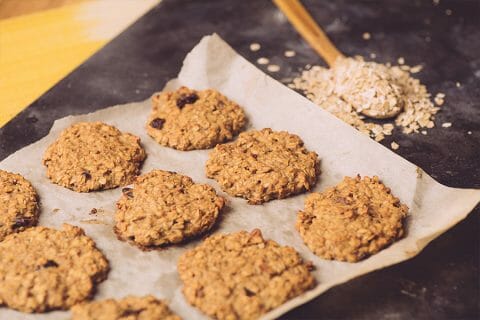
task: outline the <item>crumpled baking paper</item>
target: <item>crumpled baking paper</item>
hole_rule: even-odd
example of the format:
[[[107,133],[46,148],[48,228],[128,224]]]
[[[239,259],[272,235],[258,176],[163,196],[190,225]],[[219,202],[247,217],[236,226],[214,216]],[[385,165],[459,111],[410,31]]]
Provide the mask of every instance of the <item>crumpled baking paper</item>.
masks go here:
[[[305,260],[311,260],[316,267],[314,275],[319,283],[314,289],[288,302],[263,317],[272,319],[318,296],[331,287],[363,274],[409,259],[417,254],[431,241],[466,217],[480,200],[480,190],[451,188],[441,185],[416,166],[360,133],[303,97],[265,74],[239,55],[216,34],[204,37],[187,56],[178,78],[167,83],[166,91],[184,85],[197,89],[215,88],[244,107],[249,119],[249,128],[259,129],[269,127],[275,130],[286,130],[301,136],[307,148],[318,153],[322,172],[314,191],[320,191],[341,181],[344,176],[365,175],[377,175],[410,209],[406,237],[377,254],[357,263],[336,262],[321,259],[310,252],[294,228],[297,211],[303,208],[306,194],[269,202],[262,205],[248,205],[245,200],[224,194],[216,182],[206,178],[204,166],[209,150],[183,152],[160,146],[146,134],[145,125],[151,107],[150,100],[111,107],[86,115],[66,117],[55,122],[48,136],[16,152],[0,163],[0,168],[22,174],[33,183],[41,199],[40,226],[59,227],[65,222],[82,227],[106,255],[112,267],[106,281],[100,284],[94,299],[121,298],[129,294],[140,295],[151,294],[167,300],[171,308],[185,319],[205,319],[204,315],[186,302],[181,293],[182,286],[176,270],[176,263],[179,255],[198,244],[199,240],[157,251],[144,252],[129,244],[117,240],[112,228],[116,201],[120,198],[121,189],[88,193],[77,193],[51,183],[47,178],[41,159],[45,150],[59,135],[62,130],[79,121],[102,121],[113,125],[124,131],[140,136],[148,155],[142,170],[143,174],[155,168],[186,174],[198,182],[211,184],[229,201],[218,227],[214,232],[230,232],[260,228],[265,238],[296,248]],[[0,307],[0,319],[68,319],[68,311],[58,311],[42,314],[28,315]],[[96,215],[89,214],[92,208],[99,210]]]

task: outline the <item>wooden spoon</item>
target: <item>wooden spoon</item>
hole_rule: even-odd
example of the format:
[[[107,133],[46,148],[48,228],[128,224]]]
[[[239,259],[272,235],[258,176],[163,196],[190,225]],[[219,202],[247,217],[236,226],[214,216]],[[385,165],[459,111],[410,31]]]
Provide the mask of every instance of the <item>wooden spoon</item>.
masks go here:
[[[299,0],[272,0],[285,15],[294,27],[309,44],[325,61],[332,68],[337,58],[346,58],[335,46],[314,20]],[[360,96],[361,92],[355,92],[359,94],[358,99],[354,97],[349,96],[348,99],[357,110],[363,114],[372,118],[382,119],[394,117],[402,111],[403,107],[400,103],[400,99],[395,99],[399,94],[399,88],[394,84],[392,79],[382,79],[386,74],[381,72],[382,68],[377,64],[373,63],[363,64],[368,68],[370,72],[377,72],[382,75],[376,78],[380,79],[377,86],[382,88],[385,93],[385,97],[377,97],[375,102],[376,106],[372,108],[365,108],[365,105],[358,105],[360,101],[365,101],[364,97]],[[389,103],[392,98],[399,102],[393,104]],[[351,79],[360,83],[363,79]],[[393,83],[384,83],[389,80]]]

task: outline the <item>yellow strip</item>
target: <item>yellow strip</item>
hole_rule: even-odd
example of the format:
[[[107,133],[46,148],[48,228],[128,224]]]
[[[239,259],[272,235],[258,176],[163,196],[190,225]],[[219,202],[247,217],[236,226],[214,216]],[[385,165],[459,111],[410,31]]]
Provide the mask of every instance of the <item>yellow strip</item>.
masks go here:
[[[158,0],[125,0],[119,1],[103,0],[101,1],[81,3],[0,21],[0,127],[3,125],[74,69],[142,14],[155,4]]]

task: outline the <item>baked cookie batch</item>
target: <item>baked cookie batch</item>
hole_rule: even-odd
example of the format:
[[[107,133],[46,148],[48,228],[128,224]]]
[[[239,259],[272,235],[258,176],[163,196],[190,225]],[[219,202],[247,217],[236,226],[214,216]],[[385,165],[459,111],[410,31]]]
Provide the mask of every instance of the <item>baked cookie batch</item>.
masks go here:
[[[227,201],[210,185],[196,183],[188,176],[159,169],[140,175],[140,169],[146,155],[138,137],[101,122],[81,122],[68,127],[45,152],[43,159],[48,178],[54,183],[77,192],[88,192],[123,187],[115,215],[114,231],[118,238],[146,251],[181,244],[204,235],[214,228]],[[94,294],[96,285],[107,279],[109,268],[108,260],[81,228],[66,224],[59,230],[36,225],[39,214],[38,197],[32,185],[20,175],[0,170],[0,304],[24,312],[41,312],[71,309],[73,320],[102,319],[181,319],[168,308],[167,303],[152,296],[130,296],[117,300],[111,299],[89,302]],[[268,128],[243,132],[247,121],[243,108],[215,90],[195,90],[182,87],[173,92],[162,92],[153,96],[153,109],[146,125],[146,132],[161,145],[181,150],[213,149],[206,164],[206,177],[216,180],[224,192],[232,196],[245,198],[249,204],[256,205],[275,199],[281,199],[311,190],[315,185],[320,174],[317,154],[306,149],[300,137],[284,131],[274,131]],[[185,300],[210,317],[217,319],[255,319],[315,286],[316,281],[311,272],[314,267],[311,262],[306,262],[295,249],[263,238],[260,229],[225,234],[214,234],[205,238],[202,243],[184,253],[177,262]],[[378,252],[403,236],[408,209],[378,178],[379,177],[344,177],[339,184],[320,193],[311,193],[306,199],[304,209],[298,213],[295,227],[308,248],[321,258],[341,261],[356,262]]]

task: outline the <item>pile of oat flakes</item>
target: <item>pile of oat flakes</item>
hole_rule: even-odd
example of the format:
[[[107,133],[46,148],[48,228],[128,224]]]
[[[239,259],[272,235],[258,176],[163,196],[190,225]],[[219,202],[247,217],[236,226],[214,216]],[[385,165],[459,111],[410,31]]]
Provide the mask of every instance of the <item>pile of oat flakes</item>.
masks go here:
[[[386,135],[391,135],[395,126],[401,127],[403,132],[407,134],[421,132],[423,135],[427,133],[425,129],[434,127],[434,115],[439,111],[439,106],[443,104],[445,96],[442,92],[437,94],[434,100],[436,105],[431,101],[431,97],[426,87],[410,75],[421,71],[421,66],[410,67],[404,64],[404,58],[399,58],[399,66],[364,61],[361,57],[339,59],[330,69],[319,66],[307,66],[300,76],[296,78],[288,85],[292,88],[302,91],[311,100],[318,105],[377,141],[383,140]],[[375,123],[369,120],[363,113],[362,107],[353,104],[358,100],[358,93],[373,92],[371,98],[376,99],[384,92],[390,92],[387,87],[383,88],[381,82],[379,87],[371,88],[372,69],[377,71],[383,79],[388,79],[384,83],[394,86],[397,94],[391,97],[399,105],[403,107],[402,111],[390,119]],[[393,142],[391,147],[396,150],[399,145]],[[362,101],[368,104],[367,100]]]

